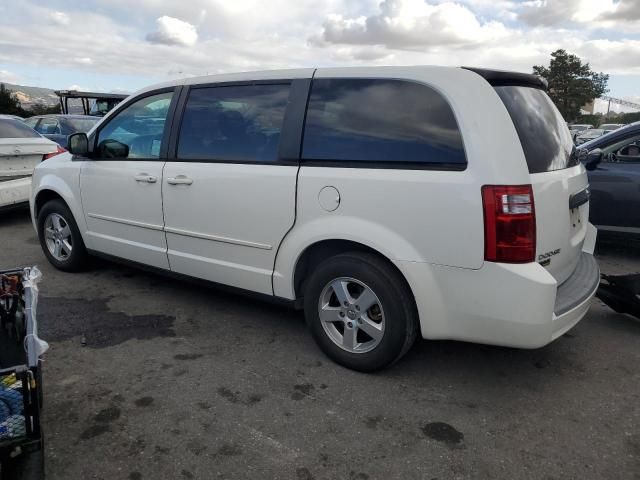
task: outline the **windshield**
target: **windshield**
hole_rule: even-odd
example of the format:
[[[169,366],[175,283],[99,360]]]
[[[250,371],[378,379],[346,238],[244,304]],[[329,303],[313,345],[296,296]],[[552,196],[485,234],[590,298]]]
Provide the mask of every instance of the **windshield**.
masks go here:
[[[601,129],[592,129],[587,132],[586,132],[580,136],[586,138],[595,138],[602,135],[605,131]]]
[[[562,116],[546,93],[542,90],[530,87],[510,86],[499,86],[494,88],[502,100],[510,115],[520,139],[530,173],[538,173],[552,171],[567,168],[577,164],[577,157],[572,155],[574,147],[571,134]]]
[[[41,136],[38,133],[21,121],[10,119],[0,118],[0,138],[37,138]]]
[[[99,120],[99,118],[67,118],[66,120],[73,130],[75,132],[81,132],[85,133],[89,131]]]
[[[590,128],[591,128],[591,126],[585,125],[571,125],[569,126],[570,130],[576,130],[581,132]]]

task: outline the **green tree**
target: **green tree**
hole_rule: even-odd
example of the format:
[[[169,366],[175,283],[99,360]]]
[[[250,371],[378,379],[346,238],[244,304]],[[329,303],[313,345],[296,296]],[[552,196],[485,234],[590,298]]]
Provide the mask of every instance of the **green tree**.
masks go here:
[[[558,49],[551,54],[552,59],[549,66],[533,66],[533,73],[544,77],[549,82],[549,95],[563,116],[567,121],[573,121],[579,116],[581,107],[591,102],[608,91],[607,86],[609,75],[592,71],[588,63],[583,63],[579,57],[569,53],[562,49]]]
[[[0,114],[8,114],[21,116],[25,116],[25,112],[22,108],[18,99],[12,91],[8,89],[6,89],[4,84],[0,84]]]

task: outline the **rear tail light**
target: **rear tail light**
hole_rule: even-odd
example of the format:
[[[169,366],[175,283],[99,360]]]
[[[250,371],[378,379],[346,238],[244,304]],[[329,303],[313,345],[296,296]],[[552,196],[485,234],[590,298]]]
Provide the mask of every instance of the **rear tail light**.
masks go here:
[[[526,263],[534,261],[536,246],[536,224],[533,192],[532,185],[507,186],[485,185],[482,189],[482,194],[484,213],[485,243],[485,260],[494,262],[511,263]]]
[[[59,145],[56,145],[56,151],[54,152],[48,153],[43,155],[42,161],[46,160],[62,153],[68,151]]]

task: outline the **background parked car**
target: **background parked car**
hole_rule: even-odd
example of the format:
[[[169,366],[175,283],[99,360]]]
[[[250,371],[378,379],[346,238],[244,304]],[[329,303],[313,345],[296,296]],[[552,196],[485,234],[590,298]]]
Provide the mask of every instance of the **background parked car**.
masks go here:
[[[577,136],[589,129],[593,128],[593,126],[589,124],[576,124],[570,125],[568,124],[569,131],[571,135],[571,137],[574,143],[575,143],[576,139]]]
[[[580,145],[599,137],[608,133],[606,130],[601,129],[589,129],[580,134],[577,135],[575,139],[575,144]]]
[[[584,144],[581,148],[581,158],[587,157],[587,166],[592,169],[588,173],[591,188],[590,221],[601,230],[606,231],[621,232],[627,234],[640,235],[640,121],[615,130],[606,135]]]
[[[589,124],[575,124],[569,125],[568,123],[568,127],[572,136],[579,134],[588,129],[594,128],[593,127],[593,126]]]
[[[95,116],[77,115],[65,115],[59,114],[57,115],[47,115],[31,117],[25,120],[26,124],[47,138],[56,142],[64,148],[67,148],[67,138],[69,134],[80,132],[86,133],[101,119]]]
[[[0,114],[0,119],[11,119],[20,121],[24,121],[24,119],[23,118],[16,115],[6,114]]]
[[[624,126],[624,124],[615,124],[612,123],[608,124],[603,124],[598,127],[598,128],[603,130],[610,131],[616,130]]]
[[[66,151],[55,143],[43,137],[21,121],[9,118],[0,118],[0,208],[9,208],[27,202],[30,194],[31,178],[35,166],[45,159]]]

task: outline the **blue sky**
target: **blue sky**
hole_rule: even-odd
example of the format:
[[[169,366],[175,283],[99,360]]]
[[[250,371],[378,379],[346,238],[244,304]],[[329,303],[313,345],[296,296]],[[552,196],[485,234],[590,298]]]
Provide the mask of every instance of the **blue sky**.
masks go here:
[[[158,0],[40,0],[0,3],[0,81],[55,88],[79,87],[85,89],[109,91],[130,91],[167,79],[200,74],[287,67],[378,64],[423,64],[464,65],[530,71],[533,64],[548,64],[550,52],[562,47],[589,62],[593,68],[610,74],[610,95],[640,101],[640,0],[295,0],[183,0],[179,2]]]

